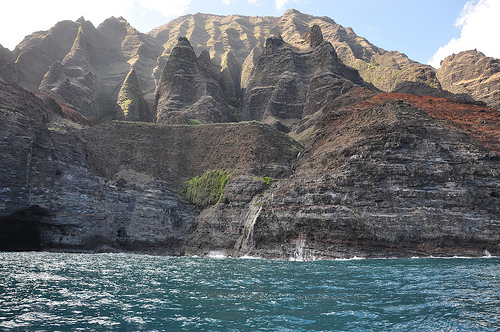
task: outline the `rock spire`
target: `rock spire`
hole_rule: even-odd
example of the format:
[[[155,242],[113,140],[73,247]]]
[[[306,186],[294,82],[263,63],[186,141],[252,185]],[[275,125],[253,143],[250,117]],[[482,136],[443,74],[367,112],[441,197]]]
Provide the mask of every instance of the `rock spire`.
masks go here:
[[[163,123],[178,124],[228,122],[231,116],[227,102],[218,82],[218,76],[210,67],[210,59],[207,59],[208,53],[202,54],[201,59],[197,57],[190,43],[186,37],[180,37],[165,66],[159,83],[156,95],[156,105],[157,123]]]
[[[130,121],[138,121],[149,122],[153,121],[153,116],[151,115],[151,111],[148,104],[144,98],[142,90],[140,86],[138,78],[134,69],[132,67],[127,75],[121,88],[118,95],[116,108],[115,119]]]

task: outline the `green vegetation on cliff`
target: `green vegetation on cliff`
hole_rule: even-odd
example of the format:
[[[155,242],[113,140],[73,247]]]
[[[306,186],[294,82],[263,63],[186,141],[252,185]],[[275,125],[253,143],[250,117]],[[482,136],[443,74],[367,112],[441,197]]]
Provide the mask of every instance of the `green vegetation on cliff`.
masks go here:
[[[200,208],[203,208],[218,203],[222,197],[223,192],[230,175],[230,171],[216,169],[207,171],[202,177],[195,177],[188,181],[186,183],[180,193],[182,197],[186,199],[190,203]]]
[[[255,180],[264,182],[267,185],[265,186],[270,186],[273,182],[272,178],[271,178],[267,176],[266,176],[262,178],[252,178]]]
[[[199,125],[201,124],[200,120],[196,119],[188,119],[188,125]]]

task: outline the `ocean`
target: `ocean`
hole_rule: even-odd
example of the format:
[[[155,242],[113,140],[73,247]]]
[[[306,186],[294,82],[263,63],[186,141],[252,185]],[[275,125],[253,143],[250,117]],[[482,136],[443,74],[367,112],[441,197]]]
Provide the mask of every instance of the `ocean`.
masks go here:
[[[256,259],[170,257],[122,254],[78,254],[33,252],[0,253],[0,331],[496,331],[500,330],[500,258],[452,258],[378,259],[328,260],[303,262]]]

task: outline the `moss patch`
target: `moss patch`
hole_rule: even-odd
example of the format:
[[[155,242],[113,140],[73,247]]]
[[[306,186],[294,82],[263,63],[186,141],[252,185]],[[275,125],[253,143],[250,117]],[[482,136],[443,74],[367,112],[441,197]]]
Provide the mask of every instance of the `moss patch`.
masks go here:
[[[207,171],[202,177],[195,177],[188,181],[186,183],[180,193],[180,195],[190,203],[201,209],[217,203],[222,199],[223,191],[229,178],[231,172],[227,170],[222,170],[216,169]]]
[[[201,121],[197,119],[188,119],[188,125],[200,125],[201,123]]]
[[[264,183],[269,186],[270,185],[273,183],[273,180],[269,177],[266,176],[262,178],[252,178],[253,180],[265,182]]]

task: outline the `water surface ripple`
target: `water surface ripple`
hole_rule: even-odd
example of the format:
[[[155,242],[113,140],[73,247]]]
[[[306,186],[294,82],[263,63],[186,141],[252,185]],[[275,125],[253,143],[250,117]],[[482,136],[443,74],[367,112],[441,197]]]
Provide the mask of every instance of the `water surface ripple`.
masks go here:
[[[29,253],[0,253],[0,331],[79,331],[100,330],[135,331],[424,331],[498,331],[500,326],[500,259],[417,259],[290,262],[249,259],[185,258],[158,257],[145,255],[101,254]]]

